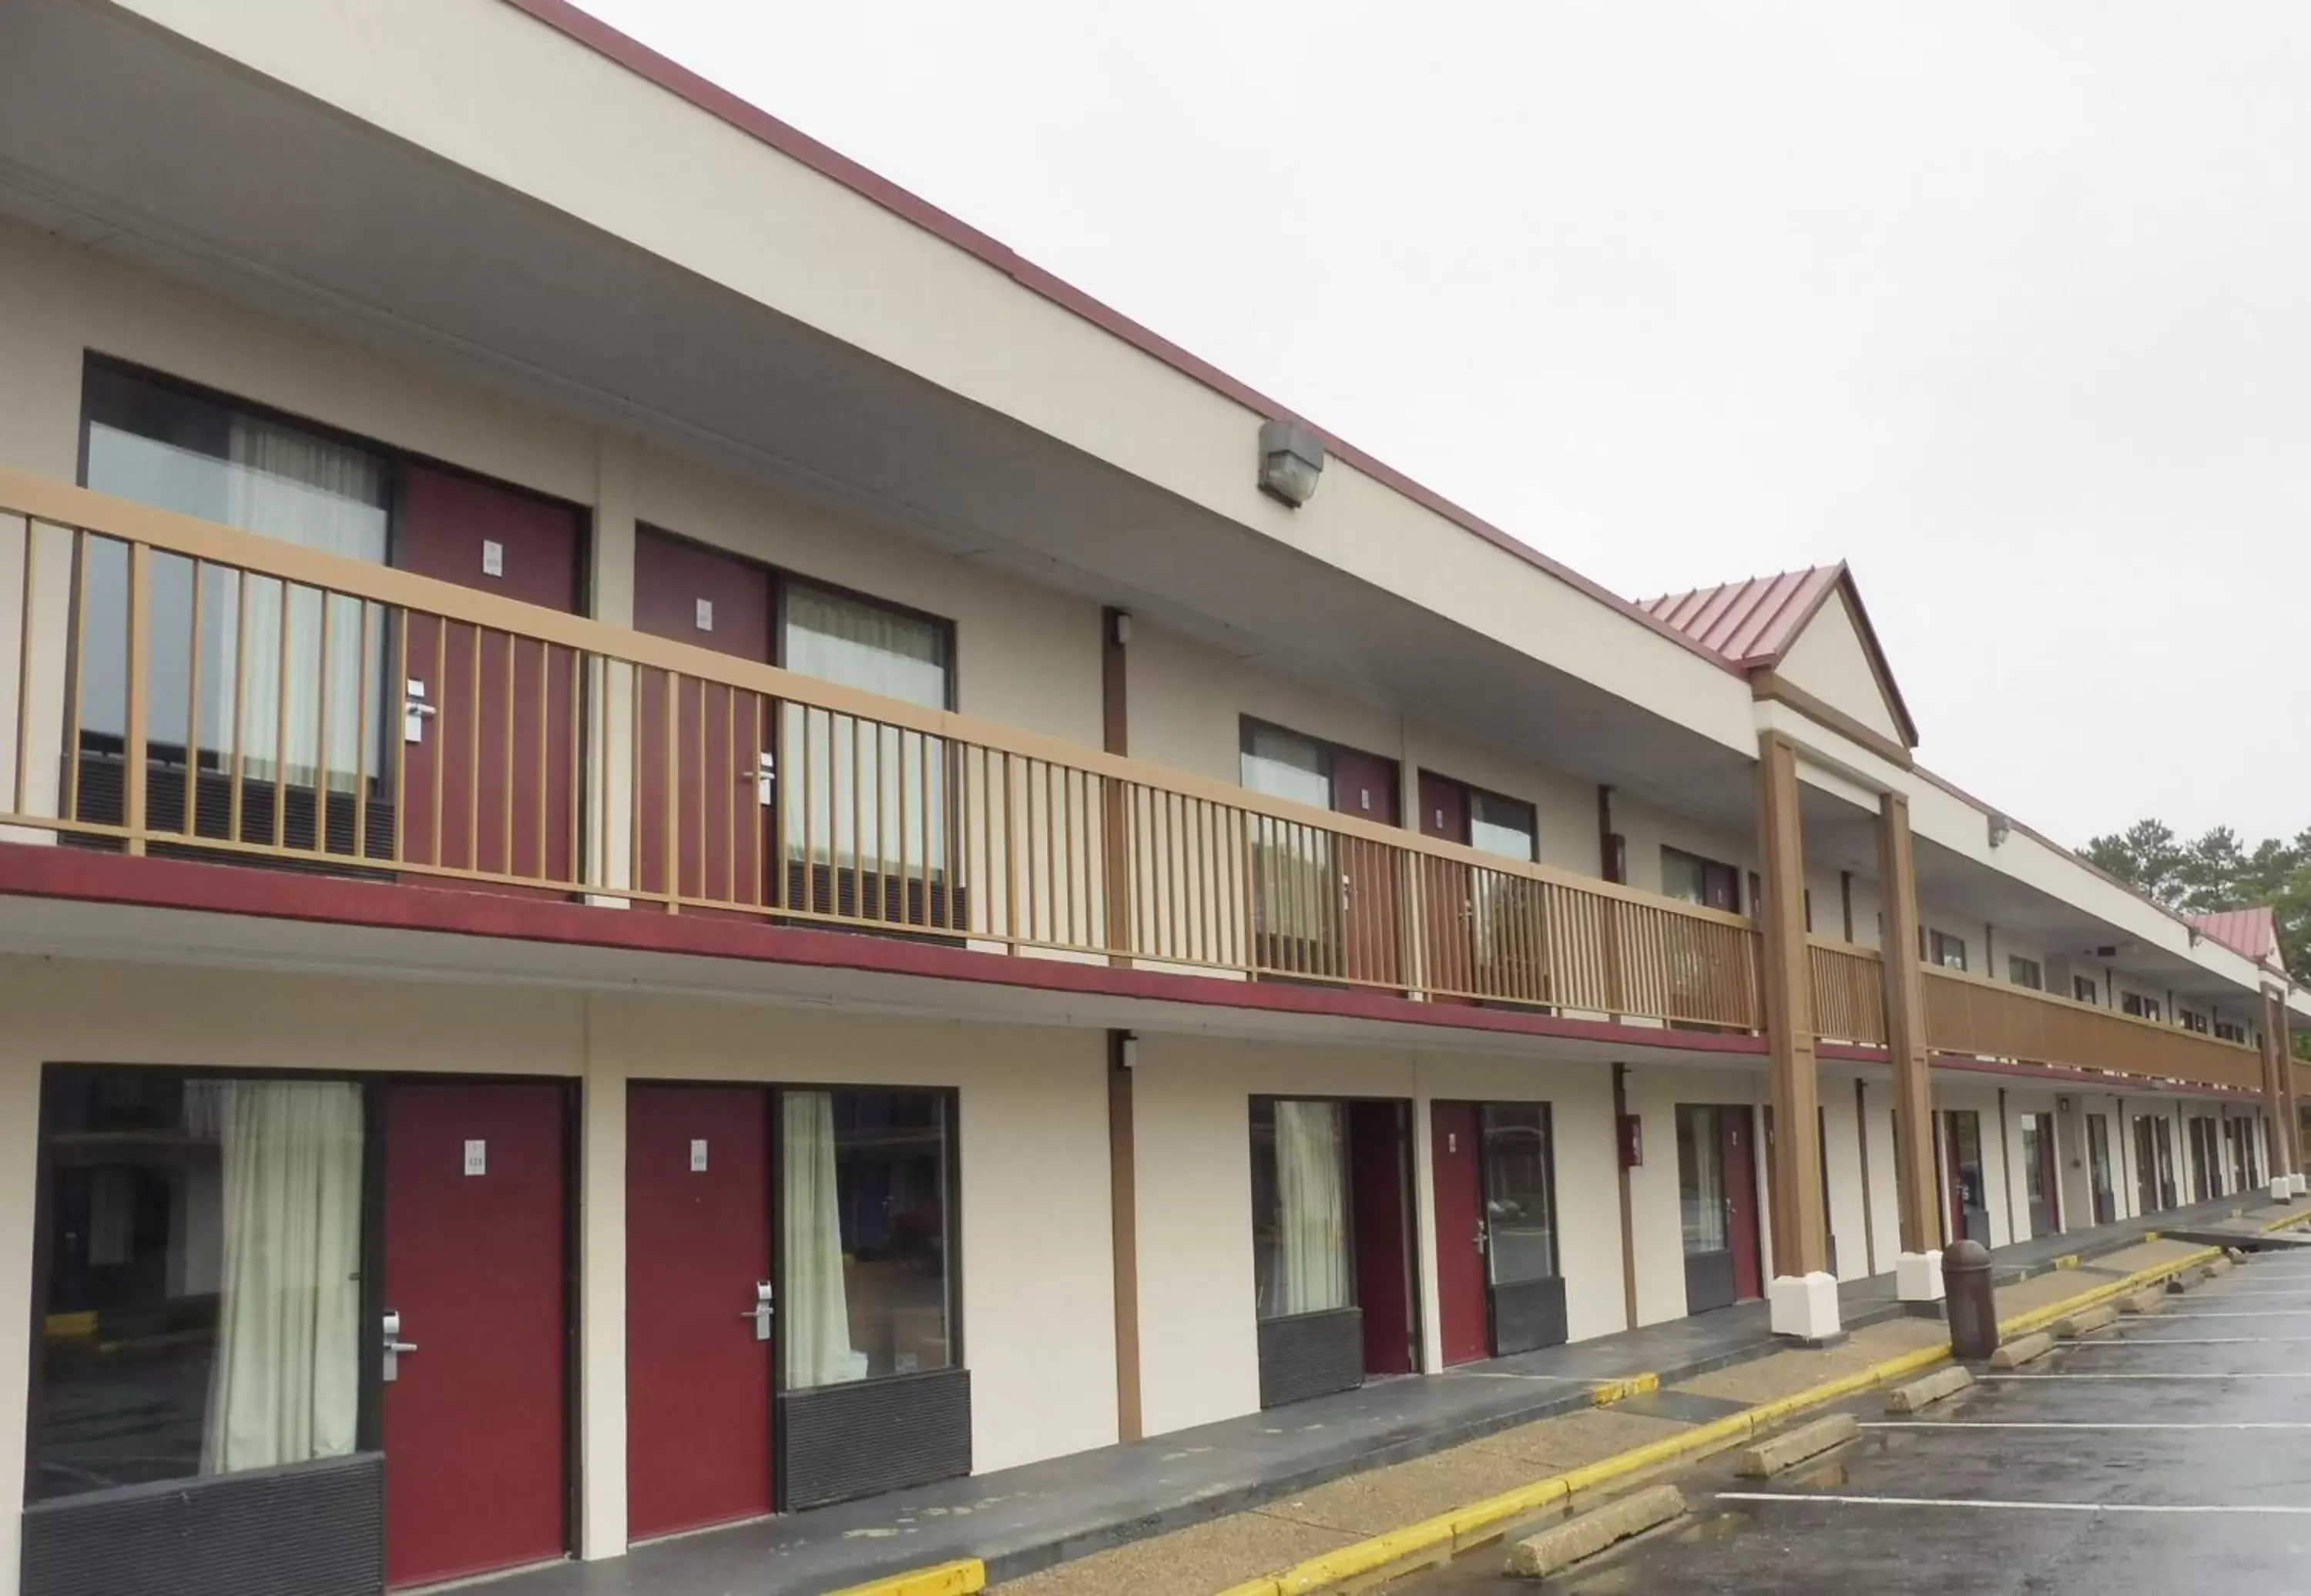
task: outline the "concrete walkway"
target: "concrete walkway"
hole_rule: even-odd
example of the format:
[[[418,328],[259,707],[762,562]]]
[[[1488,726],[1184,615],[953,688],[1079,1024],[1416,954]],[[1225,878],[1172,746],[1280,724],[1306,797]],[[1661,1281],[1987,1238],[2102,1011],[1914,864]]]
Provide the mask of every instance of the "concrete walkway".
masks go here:
[[[508,1596],[804,1596],[960,1557],[983,1558],[990,1581],[1007,1580],[1169,1532],[1238,1515],[1347,1477],[1408,1463],[1469,1443],[1570,1416],[1544,1443],[1507,1442],[1499,1466],[1529,1477],[1568,1446],[1605,1455],[1704,1412],[1692,1403],[1732,1400],[1690,1382],[1752,1359],[1845,1357],[1853,1347],[1883,1357],[1888,1346],[1940,1335],[1939,1321],[1905,1317],[1888,1275],[1845,1284],[1839,1293],[1850,1341],[1824,1354],[1778,1353],[1762,1302],[1425,1376],[1377,1380],[1360,1390],[1122,1445],[641,1547],[620,1559],[557,1565],[493,1583]],[[1995,1250],[2000,1281],[2019,1282],[2075,1255],[2092,1268],[2120,1269],[2118,1253],[2154,1229],[2214,1223],[2263,1201],[2253,1194]],[[1592,1387],[1643,1374],[1680,1390],[1598,1410]],[[1361,1482],[1345,1480],[1338,1494],[1354,1497]],[[1309,1533],[1341,1537],[1345,1532],[1306,1524]],[[1433,1463],[1439,1480],[1456,1471]],[[1106,1588],[1141,1588],[1135,1579]]]

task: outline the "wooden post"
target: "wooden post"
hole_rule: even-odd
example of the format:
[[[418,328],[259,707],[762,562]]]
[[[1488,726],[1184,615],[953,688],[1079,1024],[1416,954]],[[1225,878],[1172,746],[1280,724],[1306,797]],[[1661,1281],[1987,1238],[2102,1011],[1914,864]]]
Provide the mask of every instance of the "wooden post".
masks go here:
[[[1801,810],[1794,745],[1785,734],[1769,731],[1760,735],[1758,807],[1765,892],[1762,920],[1767,1035],[1771,1057],[1773,1119],[1782,1133],[1773,1139],[1771,1196],[1775,1276],[1808,1276],[1827,1270],[1818,1120],[1818,1077],[1809,953],[1803,921],[1804,883]]]
[[[2266,1107],[2274,1123],[2272,1138],[2272,1175],[2290,1175],[2301,1169],[2301,1154],[2291,1078],[2292,1066],[2282,995],[2276,989],[2265,987],[2263,990],[2263,1068]]]
[[[1130,796],[1116,778],[1102,777],[1103,798],[1102,875],[1105,911],[1103,932],[1111,964],[1128,967],[1132,937],[1132,885],[1135,864],[1129,842]],[[1103,752],[1121,756],[1129,754],[1128,669],[1127,638],[1131,617],[1122,610],[1107,606],[1102,613],[1102,693]],[[1164,946],[1164,928],[1156,927],[1154,940],[1158,946]],[[1164,902],[1159,890],[1154,901]]]
[[[1922,976],[1915,929],[1919,922],[1913,847],[1906,795],[1888,791],[1881,797],[1879,833],[1884,931],[1880,951],[1888,1048],[1894,1074],[1897,1140],[1896,1157],[1900,1249],[1906,1253],[1923,1253],[1940,1247],[1941,1226],[1935,1171]]]
[[[1108,1031],[1106,1065],[1111,1147],[1111,1205],[1118,1434],[1119,1442],[1133,1442],[1143,1437],[1136,1223],[1136,1143],[1132,1054],[1136,1045],[1127,1032]]]

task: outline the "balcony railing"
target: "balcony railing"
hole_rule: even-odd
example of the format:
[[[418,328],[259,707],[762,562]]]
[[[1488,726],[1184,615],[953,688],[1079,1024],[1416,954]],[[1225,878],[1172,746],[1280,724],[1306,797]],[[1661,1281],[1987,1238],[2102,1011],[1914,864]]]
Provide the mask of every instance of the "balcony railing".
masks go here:
[[[1226,977],[1290,980],[1747,1031],[1761,1026],[1757,937],[1752,922],[747,661],[17,474],[0,472],[0,836],[499,891],[538,892],[653,909],[905,933],[998,952],[1113,960]]]
[[[1926,1044],[1935,1051],[2109,1071],[2189,1083],[2260,1090],[2262,1064],[2258,1049],[1964,972],[1930,966],[1923,972]],[[1810,949],[1817,1033],[1828,1040],[1881,1046],[1887,1041],[1880,957],[1877,950],[1815,938]]]

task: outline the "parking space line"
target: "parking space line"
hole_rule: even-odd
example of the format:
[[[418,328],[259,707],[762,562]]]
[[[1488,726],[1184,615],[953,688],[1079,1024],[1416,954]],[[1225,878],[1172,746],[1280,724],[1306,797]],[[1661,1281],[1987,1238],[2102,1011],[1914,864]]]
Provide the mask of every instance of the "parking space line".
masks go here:
[[[2033,1374],[1982,1374],[1975,1376],[1976,1382],[1999,1382],[2069,1380],[2088,1381],[2211,1381],[2258,1379],[2311,1379],[2311,1370],[2283,1371],[2217,1372],[2071,1372]]]
[[[2117,1348],[2156,1346],[2199,1346],[2294,1344],[2311,1342],[2311,1336],[2285,1336],[2265,1337],[2239,1336],[2199,1338],[2131,1337],[2115,1339],[2106,1339],[2064,1338],[2058,1343],[2067,1347],[2082,1348]]]
[[[1757,1492],[1720,1492],[1716,1498],[1721,1501],[1852,1505],[2099,1513],[2311,1515],[2311,1504],[2115,1504],[1923,1497]]]
[[[1909,1430],[1933,1429],[2093,1431],[2211,1431],[2268,1430],[2289,1431],[2311,1429],[2311,1422],[2288,1421],[2183,1422],[2179,1421],[2011,1421],[1914,1420],[1911,1421],[1861,1421],[1859,1427],[1864,1430],[1888,1429]]]

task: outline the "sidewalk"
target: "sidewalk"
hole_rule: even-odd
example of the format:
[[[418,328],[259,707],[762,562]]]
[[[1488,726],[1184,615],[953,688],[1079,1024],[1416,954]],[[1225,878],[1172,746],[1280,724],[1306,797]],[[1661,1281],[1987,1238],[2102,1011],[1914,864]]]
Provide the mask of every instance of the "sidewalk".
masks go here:
[[[982,1558],[990,1581],[1014,1580],[1073,1559],[1176,1559],[1182,1583],[1123,1567],[1081,1589],[1217,1590],[1242,1573],[1198,1587],[1203,1567],[1238,1566],[1260,1547],[1251,1574],[1370,1532],[1332,1527],[1367,1514],[1340,1504],[1287,1518],[1255,1510],[1328,1487],[1324,1503],[1369,1502],[1369,1512],[1403,1522],[1424,1515],[1430,1487],[1461,1501],[1487,1494],[1478,1477],[1531,1475],[1611,1452],[1743,1405],[1744,1375],[1802,1365],[1817,1372],[1864,1364],[1940,1337],[1940,1321],[1905,1316],[1888,1274],[1840,1287],[1848,1341],[1823,1353],[1777,1350],[1762,1302],[1424,1376],[1379,1380],[1359,1390],[1131,1443],[642,1547],[618,1560],[556,1565],[494,1583],[510,1596],[802,1596],[961,1557]],[[2259,1193],[1995,1250],[1996,1278],[2008,1288],[2075,1258],[2098,1274],[2143,1267],[2121,1256],[2152,1231],[2223,1221],[2237,1208],[2263,1208]],[[1667,1389],[1600,1409],[1594,1387],[1643,1377]],[[1482,1460],[1431,1457],[1497,1437]]]

